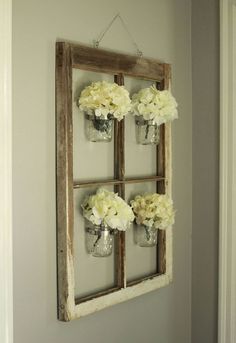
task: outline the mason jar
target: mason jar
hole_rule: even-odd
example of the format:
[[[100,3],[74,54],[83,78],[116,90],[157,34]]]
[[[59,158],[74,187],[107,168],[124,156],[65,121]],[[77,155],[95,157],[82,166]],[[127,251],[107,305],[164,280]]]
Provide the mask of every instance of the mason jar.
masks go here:
[[[139,224],[136,224],[135,227],[135,240],[137,244],[141,247],[152,247],[156,245],[157,243],[158,234],[158,230],[153,227],[148,226]]]
[[[85,113],[85,130],[87,139],[92,142],[109,142],[112,140],[113,126],[113,118],[110,114],[106,120],[104,117],[98,117],[93,114],[91,115]]]
[[[160,131],[159,127],[154,120],[146,120],[141,116],[137,116],[135,117],[136,129],[136,140],[138,144],[146,145],[153,144],[157,145],[159,144],[160,136]]]
[[[86,248],[88,253],[91,254],[96,257],[104,257],[108,256],[112,254],[113,246],[113,231],[106,227],[101,225],[99,226],[93,225],[95,226],[87,227],[86,230]]]

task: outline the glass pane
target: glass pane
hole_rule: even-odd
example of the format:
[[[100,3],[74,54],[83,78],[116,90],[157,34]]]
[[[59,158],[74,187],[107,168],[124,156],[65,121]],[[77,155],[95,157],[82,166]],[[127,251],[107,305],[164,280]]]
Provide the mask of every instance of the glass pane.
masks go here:
[[[85,120],[85,114],[78,108],[77,103],[79,97],[82,90],[92,82],[104,80],[110,82],[114,82],[114,76],[105,74],[75,69],[73,69],[73,142],[73,166],[74,180],[78,181],[81,180],[85,180],[100,179],[100,180],[113,178],[113,164],[114,152],[113,145],[114,147],[113,138],[111,142],[90,142],[85,135]]]
[[[81,204],[86,196],[96,192],[96,188],[87,188],[87,189],[74,190],[74,255],[75,277],[75,293],[76,297],[83,297],[104,290],[114,287],[115,283],[115,258],[114,247],[111,255],[106,257],[94,257],[87,252],[85,241],[85,221],[82,215]],[[106,187],[109,191],[113,191],[113,187]]]
[[[126,168],[125,172],[127,177],[155,175],[156,173],[156,145],[145,145],[137,144],[136,140],[135,131],[135,117],[132,115],[128,115],[125,120],[125,163]],[[125,86],[130,93],[131,96],[138,91],[143,88],[151,86],[153,82],[137,79],[129,77],[125,77]]]
[[[127,282],[133,281],[137,279],[151,275],[156,273],[157,267],[157,247],[141,247],[136,244],[135,239],[135,229],[136,227],[135,224],[126,232],[126,264]],[[156,182],[150,182],[146,183],[134,184],[126,185],[126,201],[129,203],[135,196],[139,194],[150,193],[156,193]]]

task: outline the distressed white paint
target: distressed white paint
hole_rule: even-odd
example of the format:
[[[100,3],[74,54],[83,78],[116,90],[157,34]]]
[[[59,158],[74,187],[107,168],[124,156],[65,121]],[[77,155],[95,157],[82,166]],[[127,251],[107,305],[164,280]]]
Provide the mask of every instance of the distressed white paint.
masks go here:
[[[220,109],[220,203],[220,227],[219,248],[220,252],[219,267],[219,308],[218,343],[235,343],[236,339],[236,331],[235,327],[236,317],[236,247],[236,236],[235,232],[236,220],[236,214],[235,210],[236,202],[236,143],[235,139],[236,125],[236,108],[235,99],[236,85],[235,81],[236,73],[236,46],[235,42],[236,38],[236,5],[235,1],[225,0],[220,0],[221,25],[220,34],[221,38],[220,57],[220,69],[221,83],[220,96],[221,100]]]
[[[68,321],[74,318],[75,306],[75,283],[74,264],[73,257],[70,252],[70,249],[68,249],[67,264],[68,265],[67,274],[68,285],[69,289],[67,301],[67,311]]]
[[[66,320],[70,320],[82,317],[108,307],[128,300],[165,286],[169,284],[172,280],[173,261],[172,234],[172,229],[171,227],[166,230],[166,273],[152,279],[146,280],[136,285],[124,288],[118,291],[99,297],[77,305],[75,303],[75,293],[74,270],[74,265],[72,256],[70,254],[70,249],[68,249],[67,263],[68,269],[67,279],[68,281],[68,294],[66,306]],[[171,131],[171,125],[169,122],[166,126],[165,142],[166,152],[166,193],[171,197],[172,183],[172,173]]]
[[[12,11],[11,0],[0,0],[0,40],[1,44],[0,55],[0,343],[9,343],[13,342],[13,325],[12,276],[12,137],[11,88],[11,52],[12,38],[11,34],[12,22]]]
[[[169,284],[172,278],[170,275],[165,274],[156,278],[152,280],[147,280],[140,283],[134,286],[128,287],[119,291],[109,294],[75,306],[74,315],[72,319],[78,318],[89,314],[105,308],[115,304],[123,302],[136,297],[165,286]],[[169,234],[172,232],[169,230]]]

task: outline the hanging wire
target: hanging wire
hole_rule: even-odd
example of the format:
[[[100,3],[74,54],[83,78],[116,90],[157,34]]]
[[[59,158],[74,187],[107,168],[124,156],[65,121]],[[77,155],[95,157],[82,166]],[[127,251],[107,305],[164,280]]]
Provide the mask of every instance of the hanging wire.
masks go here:
[[[141,50],[139,48],[137,44],[129,30],[125,22],[120,14],[118,14],[120,13],[116,14],[108,25],[100,34],[97,39],[93,41],[94,45],[94,47],[98,48],[100,43],[107,32],[111,27],[116,20],[117,19],[119,19],[121,22],[125,30],[129,36],[136,50],[138,56],[141,57],[143,56],[143,54]]]

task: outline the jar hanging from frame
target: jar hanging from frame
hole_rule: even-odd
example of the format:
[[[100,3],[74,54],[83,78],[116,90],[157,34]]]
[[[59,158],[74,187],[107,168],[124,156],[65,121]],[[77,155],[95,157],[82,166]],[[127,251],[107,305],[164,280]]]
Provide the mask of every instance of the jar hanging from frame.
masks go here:
[[[160,136],[160,128],[158,124],[153,120],[146,120],[141,116],[137,116],[135,117],[136,129],[136,140],[138,144],[147,145],[153,144],[157,145],[159,144]]]
[[[135,240],[137,244],[141,247],[152,247],[156,245],[157,243],[158,233],[158,229],[148,226],[140,224],[136,224],[135,227]]]
[[[88,253],[91,254],[96,257],[104,257],[108,256],[112,254],[113,246],[113,231],[107,227],[106,227],[102,225],[93,225],[95,226],[87,227],[86,230],[86,248]]]
[[[104,117],[100,117],[96,116],[93,113],[92,115],[85,113],[85,130],[87,139],[92,142],[109,142],[112,140],[113,126],[113,118],[110,114],[106,120]]]

